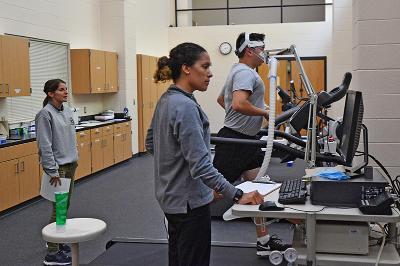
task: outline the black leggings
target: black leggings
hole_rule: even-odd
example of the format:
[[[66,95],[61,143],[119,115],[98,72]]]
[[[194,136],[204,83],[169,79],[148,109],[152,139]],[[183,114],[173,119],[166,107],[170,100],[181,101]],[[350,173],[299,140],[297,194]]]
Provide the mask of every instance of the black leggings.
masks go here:
[[[211,222],[209,205],[208,205],[193,209],[188,208],[188,212],[185,214],[170,214],[164,213],[168,221],[169,249],[169,266],[208,266],[210,262],[211,240]]]

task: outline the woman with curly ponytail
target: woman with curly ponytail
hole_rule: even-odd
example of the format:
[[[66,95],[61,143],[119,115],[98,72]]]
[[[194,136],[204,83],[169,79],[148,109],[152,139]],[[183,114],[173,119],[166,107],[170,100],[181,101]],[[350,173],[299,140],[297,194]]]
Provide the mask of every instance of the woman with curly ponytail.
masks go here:
[[[155,82],[161,82],[172,79],[173,83],[165,93],[159,99],[146,139],[146,150],[154,156],[155,174],[155,192],[157,200],[168,221],[169,265],[187,265],[208,266],[210,259],[211,237],[211,222],[209,204],[213,199],[213,190],[241,204],[253,203],[258,204],[262,202],[263,198],[258,192],[244,193],[234,187],[213,167],[211,160],[209,122],[207,116],[197,102],[193,94],[194,91],[206,92],[212,75],[210,69],[211,63],[210,58],[205,49],[195,43],[183,43],[170,50],[169,57],[161,57],[158,61],[158,67],[154,75]]]

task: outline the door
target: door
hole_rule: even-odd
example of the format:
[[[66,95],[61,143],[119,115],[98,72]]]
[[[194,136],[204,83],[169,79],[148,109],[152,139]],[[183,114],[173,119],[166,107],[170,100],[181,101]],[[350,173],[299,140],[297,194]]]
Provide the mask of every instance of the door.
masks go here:
[[[92,138],[92,145],[91,149],[92,159],[91,166],[92,164],[92,173],[100,170],[104,168],[103,165],[103,156],[102,141],[102,137],[98,137],[96,138]]]
[[[325,61],[321,59],[317,59],[313,60],[302,60],[302,64],[307,75],[312,85],[315,92],[319,92],[325,90]],[[295,86],[298,97],[308,97],[307,91],[301,81],[299,68],[296,61],[292,61],[291,64],[292,74],[292,78],[294,81]]]
[[[75,177],[75,179],[78,179],[88,175],[91,174],[91,170],[92,162],[91,157],[92,159],[91,152],[91,146],[89,141],[85,141],[87,142],[78,142],[77,146],[79,157],[78,162],[78,166],[76,170]]]
[[[19,164],[18,159],[2,162],[0,164],[1,173],[0,178],[0,211],[4,210],[10,207],[17,205],[19,202],[19,178],[18,180]]]
[[[105,52],[106,73],[106,92],[117,92],[118,90],[118,71],[117,54],[113,52]]]
[[[116,132],[118,133],[114,133],[114,162],[116,163],[120,162],[124,160],[124,151],[123,132]]]
[[[104,168],[111,166],[114,164],[114,149],[113,136],[112,134],[110,135],[103,136],[103,160]]]
[[[142,83],[143,105],[142,103],[143,109],[143,135],[145,139],[145,137],[147,133],[147,129],[148,129],[151,122],[153,112],[152,111],[152,78],[150,70],[151,58],[150,56],[143,56],[142,65]]]
[[[19,202],[23,202],[27,200],[31,199],[39,195],[40,190],[39,165],[39,159],[38,154],[34,154],[20,158],[19,159],[19,171],[18,175],[19,179]]]
[[[90,50],[90,68],[91,88],[91,92],[94,93],[103,93],[105,90],[106,85],[105,74],[106,74],[105,67],[105,58],[104,51],[92,50]]]
[[[11,96],[30,96],[30,76],[29,53],[29,43],[28,39],[24,38],[17,37],[11,36],[2,36],[2,47],[3,69],[3,75],[6,80],[5,85],[6,92]]]
[[[268,106],[269,104],[269,100],[270,98],[269,93],[270,82],[268,77],[269,73],[269,69],[268,65],[264,64],[263,64],[258,68],[258,72],[265,85],[265,102]],[[287,91],[288,87],[287,85],[290,84],[287,82],[286,73],[286,66],[287,60],[279,60],[278,63],[279,61],[277,72],[279,82],[278,82],[281,87]],[[276,115],[282,113],[282,104],[279,98],[279,96],[278,95],[275,104],[276,102],[276,107],[275,109]]]

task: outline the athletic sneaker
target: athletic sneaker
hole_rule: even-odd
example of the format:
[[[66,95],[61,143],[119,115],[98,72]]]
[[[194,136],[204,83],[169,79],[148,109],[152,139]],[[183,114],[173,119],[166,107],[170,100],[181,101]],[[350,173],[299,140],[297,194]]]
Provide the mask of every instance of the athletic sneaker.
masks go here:
[[[64,251],[64,253],[70,253],[71,251],[71,249],[68,245],[64,244],[59,244],[59,250]]]
[[[62,251],[59,251],[53,254],[48,253],[45,258],[44,262],[44,265],[58,265],[60,266],[71,265],[72,261],[71,257],[66,254]]]
[[[266,256],[270,255],[271,252],[275,250],[282,251],[284,251],[292,245],[288,244],[284,244],[281,239],[274,235],[272,236],[271,236],[269,240],[266,244],[261,244],[258,240],[257,243],[257,255],[260,256]]]

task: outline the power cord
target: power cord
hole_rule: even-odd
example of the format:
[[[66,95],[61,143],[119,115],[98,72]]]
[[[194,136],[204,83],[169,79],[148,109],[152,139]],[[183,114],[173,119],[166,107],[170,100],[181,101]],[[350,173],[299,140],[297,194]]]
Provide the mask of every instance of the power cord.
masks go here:
[[[384,247],[386,239],[386,235],[384,227],[378,223],[377,224],[381,229],[383,234],[383,238],[381,246],[378,253],[377,260],[375,266],[378,266],[379,265],[379,261]]]
[[[370,154],[368,154],[368,157],[375,161],[375,162],[383,171],[389,180],[390,181],[390,185],[394,193],[399,197],[400,197],[400,179],[399,181],[400,175],[396,176],[395,180],[394,181],[387,170],[380,161]],[[361,156],[365,154],[364,152],[356,151],[356,155],[354,156]],[[398,202],[396,202],[396,207],[400,209],[400,203]]]

